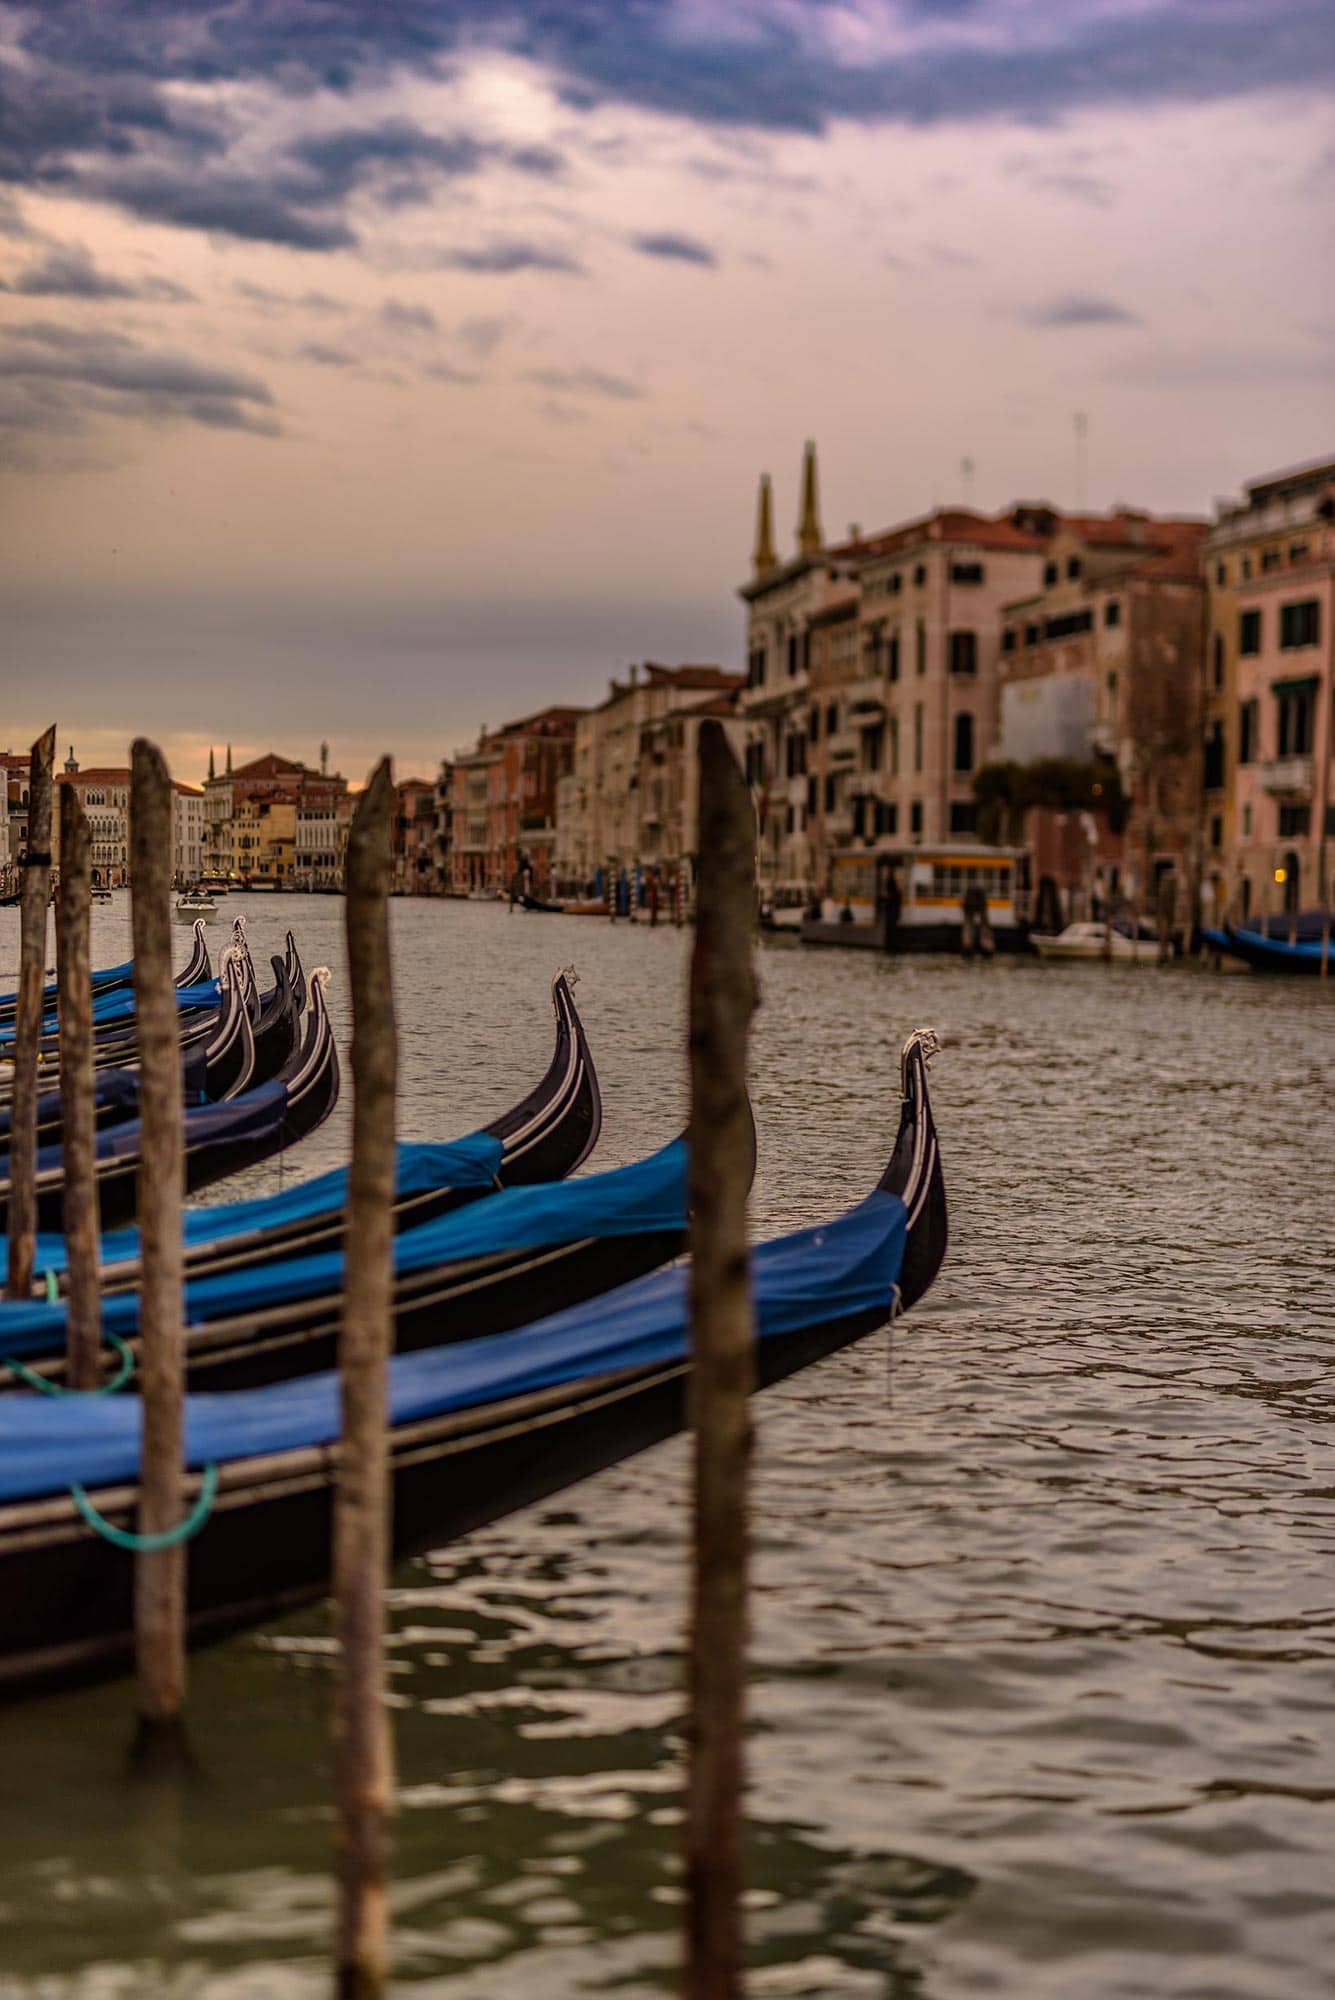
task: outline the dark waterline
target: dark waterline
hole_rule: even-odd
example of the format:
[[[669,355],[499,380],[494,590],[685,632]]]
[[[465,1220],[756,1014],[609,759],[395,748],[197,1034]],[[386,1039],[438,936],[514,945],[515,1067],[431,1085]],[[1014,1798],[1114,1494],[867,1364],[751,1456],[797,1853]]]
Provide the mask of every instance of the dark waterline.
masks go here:
[[[952,1255],[932,1295],[889,1342],[883,1334],[768,1395],[759,1407],[752,1773],[754,1995],[1035,2000],[1326,2000],[1334,1951],[1335,1756],[1330,1727],[1335,1615],[1331,1362],[1335,1355],[1335,990],[1180,970],[884,960],[766,948],[755,1050],[758,1235],[839,1211],[876,1178],[891,1140],[899,1040],[912,1025],[935,1025],[947,1046],[932,1075],[952,1207]],[[395,1884],[396,1990],[466,2000],[662,1995],[674,1990],[684,1449],[676,1442],[398,1573],[391,1603],[400,1792]],[[190,1708],[201,1776],[184,1797],[132,1793],[122,1780],[128,1684],[0,1712],[0,2000],[302,2000],[327,1991],[329,1621],[311,1612],[193,1659]],[[395,904],[405,1137],[447,1137],[485,1121],[542,1071],[550,1046],[549,973],[571,959],[606,1099],[599,1167],[635,1158],[677,1130],[685,1106],[683,936],[481,906]],[[294,923],[307,965],[341,962],[342,904],[329,898],[241,898],[258,962]],[[242,1177],[250,1193],[329,1165],[346,1147],[348,1105],[296,1158]],[[94,963],[125,956],[125,899],[95,911]],[[0,912],[0,968],[17,956]]]

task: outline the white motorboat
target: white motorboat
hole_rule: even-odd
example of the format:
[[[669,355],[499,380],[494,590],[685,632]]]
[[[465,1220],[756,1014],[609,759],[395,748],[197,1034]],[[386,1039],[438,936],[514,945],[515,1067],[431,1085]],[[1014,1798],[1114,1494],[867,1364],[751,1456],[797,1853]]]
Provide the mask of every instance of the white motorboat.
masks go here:
[[[1159,956],[1159,941],[1142,921],[1137,936],[1128,920],[1117,920],[1110,927],[1101,921],[1082,921],[1069,924],[1061,933],[1054,935],[1030,934],[1030,942],[1044,959],[1098,961],[1102,960],[1154,962]]]
[[[175,905],[175,916],[184,921],[192,921],[198,918],[207,923],[216,913],[216,905],[211,896],[200,891],[185,891],[178,898]]]

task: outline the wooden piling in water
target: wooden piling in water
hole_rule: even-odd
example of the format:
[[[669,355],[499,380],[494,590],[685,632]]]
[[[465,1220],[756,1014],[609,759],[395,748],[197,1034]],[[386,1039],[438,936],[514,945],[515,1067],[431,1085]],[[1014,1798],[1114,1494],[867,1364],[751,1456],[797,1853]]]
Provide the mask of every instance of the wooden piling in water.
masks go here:
[[[141,1241],[140,1382],[143,1411],[138,1531],[148,1537],[176,1529],[183,1514],[182,1206],[184,1171],[184,1123],[178,1007],[173,981],[171,929],[172,791],[165,759],[155,745],[138,738],[131,751],[130,842],[133,981],[140,1080],[141,1149],[137,1183],[137,1218]],[[186,1551],[180,1543],[135,1555],[135,1627],[138,1719],[137,1755],[144,1761],[168,1762],[184,1751]]]
[[[89,823],[75,786],[64,784],[60,796],[60,876],[57,907],[58,1034],[63,1177],[63,1214],[67,1270],[66,1382],[75,1389],[93,1389],[99,1380],[101,1334],[98,1197],[95,1174],[96,1137],[90,929],[91,877]]]
[[[43,1019],[47,909],[51,868],[52,780],[55,746],[55,725],[32,745],[30,760],[27,849],[21,860],[20,957],[13,1049],[14,1074],[8,1147],[9,1171],[7,1295],[14,1300],[31,1296],[34,1272],[36,1223],[36,1113],[38,1090],[38,1049]]]
[[[354,1089],[352,1156],[348,1199],[346,1268],[339,1357],[343,1413],[334,1524],[334,1589],[340,1654],[335,1723],[338,1900],[335,1990],[340,2000],[378,2000],[385,1990],[389,1955],[387,1892],[389,1832],[393,1782],[392,1747],[385,1696],[384,1595],[391,1542],[387,1423],[388,1361],[392,1336],[392,1270],[397,1050],[388,925],[393,789],[389,759],[383,759],[359,800],[350,828],[346,867],[346,923],[353,1022],[351,1061]]]
[[[755,825],[750,793],[720,724],[709,719],[700,729],[699,868],[690,985],[690,1221],[692,1342],[691,1411],[694,1445],[685,1834],[687,2000],[736,2000],[742,1981],[743,1759],[747,1633],[748,1499],[754,1359],[746,1226],[752,1140],[746,1081],[748,1030],[757,997],[750,936],[754,909]]]

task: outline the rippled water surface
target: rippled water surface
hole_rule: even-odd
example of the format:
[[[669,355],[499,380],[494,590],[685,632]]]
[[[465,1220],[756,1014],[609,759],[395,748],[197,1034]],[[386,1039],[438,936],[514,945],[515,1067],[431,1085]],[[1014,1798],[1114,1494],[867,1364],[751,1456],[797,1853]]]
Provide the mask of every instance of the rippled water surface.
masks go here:
[[[951,1206],[952,1252],[936,1288],[889,1342],[884,1333],[767,1394],[759,1404],[751,1769],[753,1995],[1035,2000],[1329,2000],[1335,1956],[1335,1435],[1335,989],[1174,969],[903,961],[778,946],[764,949],[753,1084],[761,1144],[753,1218],[758,1235],[838,1212],[874,1181],[892,1139],[898,1041],[912,1025],[936,1025],[946,1046],[932,1074]],[[675,1959],[685,1453],[679,1440],[400,1571],[391,1600],[400,1807],[395,1872],[396,1991],[453,2000],[670,1993]],[[127,1684],[0,1712],[0,1996],[8,2000],[299,2000],[328,1991],[330,1624],[310,1612],[194,1658],[190,1707],[200,1775],[184,1796],[126,1787]],[[490,1118],[542,1071],[551,1040],[546,977],[571,959],[606,1099],[599,1165],[633,1159],[671,1136],[684,1115],[683,1008],[687,937],[480,906],[395,904],[405,1137],[452,1136]],[[293,921],[307,962],[341,963],[339,902],[242,898],[258,959]],[[347,1105],[297,1156],[244,1177],[251,1190],[330,1164],[346,1145]],[[95,963],[124,956],[125,914],[98,910]],[[13,912],[2,912],[0,970],[15,962]]]

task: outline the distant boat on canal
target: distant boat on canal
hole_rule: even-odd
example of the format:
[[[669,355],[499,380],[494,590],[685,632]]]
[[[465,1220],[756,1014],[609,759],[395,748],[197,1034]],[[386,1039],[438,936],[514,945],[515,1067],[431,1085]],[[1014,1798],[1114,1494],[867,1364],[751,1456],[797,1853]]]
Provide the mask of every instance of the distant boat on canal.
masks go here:
[[[989,957],[993,951],[1016,952],[1026,949],[1027,933],[1015,914],[1015,874],[1019,851],[973,843],[946,844],[895,849],[837,851],[831,858],[829,893],[800,920],[800,936],[806,944],[850,946],[890,953],[973,952]]]

